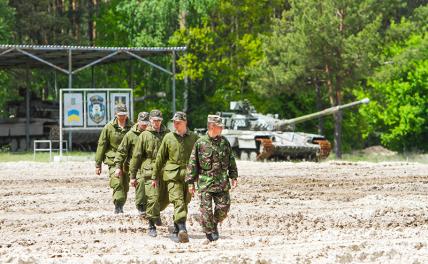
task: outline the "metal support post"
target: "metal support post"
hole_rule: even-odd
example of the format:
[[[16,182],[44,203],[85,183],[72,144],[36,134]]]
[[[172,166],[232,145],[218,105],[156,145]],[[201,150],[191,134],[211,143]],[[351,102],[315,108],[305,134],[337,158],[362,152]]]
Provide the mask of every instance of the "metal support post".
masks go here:
[[[175,51],[172,51],[172,87],[172,107],[173,115],[176,111],[176,71],[176,64],[175,66],[176,60],[175,55]]]

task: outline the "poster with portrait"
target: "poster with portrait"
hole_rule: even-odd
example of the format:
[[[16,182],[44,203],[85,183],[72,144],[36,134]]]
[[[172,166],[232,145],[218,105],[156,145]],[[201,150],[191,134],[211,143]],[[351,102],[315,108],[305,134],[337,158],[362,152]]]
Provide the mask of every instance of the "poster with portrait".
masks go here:
[[[64,126],[67,127],[83,127],[83,94],[79,92],[73,92],[69,93],[64,93],[63,114]]]
[[[111,92],[110,95],[110,119],[113,119],[115,115],[115,109],[116,105],[125,105],[129,115],[130,111],[130,93],[128,92]]]
[[[107,98],[105,92],[87,92],[86,95],[86,123],[87,127],[101,127],[106,124],[108,119],[107,114]]]

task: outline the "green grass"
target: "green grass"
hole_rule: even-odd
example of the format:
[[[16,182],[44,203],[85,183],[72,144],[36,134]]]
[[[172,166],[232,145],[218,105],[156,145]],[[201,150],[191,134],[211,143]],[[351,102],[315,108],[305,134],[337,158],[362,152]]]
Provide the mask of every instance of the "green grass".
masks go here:
[[[28,161],[45,162],[49,162],[49,152],[36,152],[35,159],[34,158],[33,152],[0,152],[0,162],[9,162]],[[71,160],[95,160],[95,152],[72,152],[66,153],[66,152],[62,155],[67,157]],[[52,159],[59,154],[58,152],[52,152]]]

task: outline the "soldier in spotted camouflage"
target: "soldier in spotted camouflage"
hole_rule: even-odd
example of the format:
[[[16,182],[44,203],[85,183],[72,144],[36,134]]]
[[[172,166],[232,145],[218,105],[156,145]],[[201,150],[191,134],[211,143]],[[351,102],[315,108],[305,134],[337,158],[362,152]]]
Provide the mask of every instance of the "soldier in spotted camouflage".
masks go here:
[[[238,174],[235,159],[230,144],[226,138],[221,135],[223,129],[223,125],[221,117],[217,115],[208,115],[208,130],[207,134],[196,141],[192,151],[187,169],[187,173],[185,181],[188,185],[189,191],[193,196],[195,192],[195,188],[194,184],[196,183],[200,197],[200,211],[201,215],[200,222],[208,240],[213,241],[218,240],[219,236],[218,227],[218,223],[220,223],[225,219],[230,208],[230,197],[229,193],[231,180],[233,189],[237,186],[237,180]],[[215,206],[213,211],[213,200]]]

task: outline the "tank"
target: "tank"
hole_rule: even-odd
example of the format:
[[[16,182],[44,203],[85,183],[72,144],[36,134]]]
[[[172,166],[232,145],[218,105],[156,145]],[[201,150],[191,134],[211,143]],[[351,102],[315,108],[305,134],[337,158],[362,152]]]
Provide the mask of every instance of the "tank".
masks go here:
[[[241,160],[302,160],[319,161],[328,157],[331,150],[331,143],[322,135],[299,132],[295,132],[295,125],[306,121],[333,114],[338,111],[369,102],[367,98],[362,100],[343,105],[333,107],[314,113],[291,119],[285,120],[278,119],[278,115],[266,115],[258,113],[248,100],[231,102],[230,107],[231,112],[218,112],[217,114],[223,117],[224,129],[222,134],[228,139],[233,149]]]
[[[41,140],[46,139],[55,140],[59,140],[59,102],[43,100],[32,94],[30,102],[30,120],[29,125],[30,147],[32,149],[34,140]],[[0,148],[6,148],[13,152],[26,150],[26,107],[25,100],[21,101],[12,101],[7,104],[6,109],[8,117],[4,118],[0,118]],[[96,148],[96,143],[99,135],[99,131],[93,131],[77,132],[73,132],[73,147],[80,150],[92,150]],[[58,148],[59,143],[54,143],[52,148]]]

